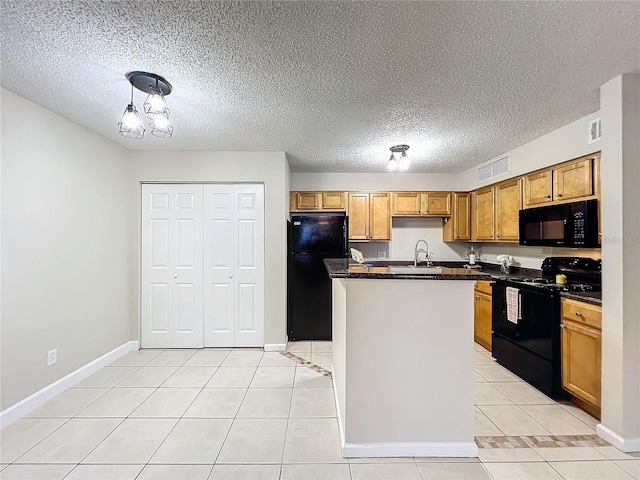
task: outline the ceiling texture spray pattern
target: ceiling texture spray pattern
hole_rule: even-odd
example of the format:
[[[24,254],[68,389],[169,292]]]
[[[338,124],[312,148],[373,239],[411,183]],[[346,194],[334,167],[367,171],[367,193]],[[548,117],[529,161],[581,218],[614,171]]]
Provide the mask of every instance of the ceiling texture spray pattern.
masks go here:
[[[411,145],[411,172],[458,172],[496,156],[599,109],[599,85],[622,73],[640,73],[640,2],[586,2],[276,1],[21,1],[2,0],[2,86],[132,150],[249,150],[286,151],[293,171],[322,172],[385,172],[390,146],[401,143]],[[133,140],[118,136],[116,124],[131,95],[125,73],[134,70],[157,72],[175,86],[170,98],[174,138]],[[139,92],[134,101],[141,106],[145,95]]]

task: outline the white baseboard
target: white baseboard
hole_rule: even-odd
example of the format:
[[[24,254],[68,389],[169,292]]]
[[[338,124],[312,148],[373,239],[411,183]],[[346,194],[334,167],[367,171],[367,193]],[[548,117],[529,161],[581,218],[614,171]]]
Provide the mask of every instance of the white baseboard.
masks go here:
[[[267,352],[282,352],[286,351],[286,348],[287,344],[285,343],[283,344],[265,344],[264,347],[264,351]]]
[[[596,433],[602,438],[613,445],[615,447],[623,452],[640,452],[640,437],[624,438],[620,436],[613,431],[602,424],[598,424],[596,427]]]
[[[368,443],[343,443],[342,456],[346,458],[359,457],[478,457],[478,446],[473,442],[372,442]]]
[[[72,372],[13,405],[0,412],[0,429],[4,428],[19,419],[27,415],[42,405],[46,402],[84,379],[127,353],[138,349],[138,341],[129,341]]]

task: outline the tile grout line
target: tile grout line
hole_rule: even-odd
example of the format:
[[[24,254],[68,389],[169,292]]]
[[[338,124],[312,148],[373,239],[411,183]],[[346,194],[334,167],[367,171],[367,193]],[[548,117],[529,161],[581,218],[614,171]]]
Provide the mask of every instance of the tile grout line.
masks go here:
[[[264,355],[263,351],[260,359],[252,376],[248,383],[248,384],[242,399],[234,416],[227,432],[223,440],[219,450],[214,461],[209,477],[210,477],[214,469],[217,464],[218,460],[226,442],[238,416],[239,412],[246,397],[257,372],[258,366]],[[229,353],[225,359],[226,360],[233,350],[233,348]]]

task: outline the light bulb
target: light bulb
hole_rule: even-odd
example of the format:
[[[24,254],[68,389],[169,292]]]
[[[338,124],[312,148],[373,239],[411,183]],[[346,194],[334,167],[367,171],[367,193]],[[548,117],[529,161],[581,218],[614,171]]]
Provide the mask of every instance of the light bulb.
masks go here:
[[[400,171],[404,171],[408,170],[409,166],[409,162],[407,154],[403,151],[401,155],[400,159],[398,163],[398,167]]]
[[[164,129],[169,125],[169,121],[168,118],[162,115],[155,115],[153,121],[154,119],[154,125],[159,129]]]
[[[387,167],[389,171],[395,171],[398,167],[398,163],[393,154],[392,152],[390,159],[389,157],[389,159]]]
[[[143,106],[146,116],[151,120],[155,120],[155,116],[163,116],[168,118],[170,113],[169,109],[163,94],[159,93],[152,92],[148,96]]]
[[[130,129],[137,128],[140,123],[140,119],[139,119],[135,110],[128,108],[124,114],[122,120],[125,125]]]

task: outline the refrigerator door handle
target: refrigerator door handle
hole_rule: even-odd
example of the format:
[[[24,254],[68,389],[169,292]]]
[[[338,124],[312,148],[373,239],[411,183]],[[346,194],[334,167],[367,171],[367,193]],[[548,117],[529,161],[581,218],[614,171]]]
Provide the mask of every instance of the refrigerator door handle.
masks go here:
[[[343,236],[345,252],[344,251],[345,256],[348,256],[349,251],[348,238],[348,217],[345,216],[345,220],[343,226]]]

